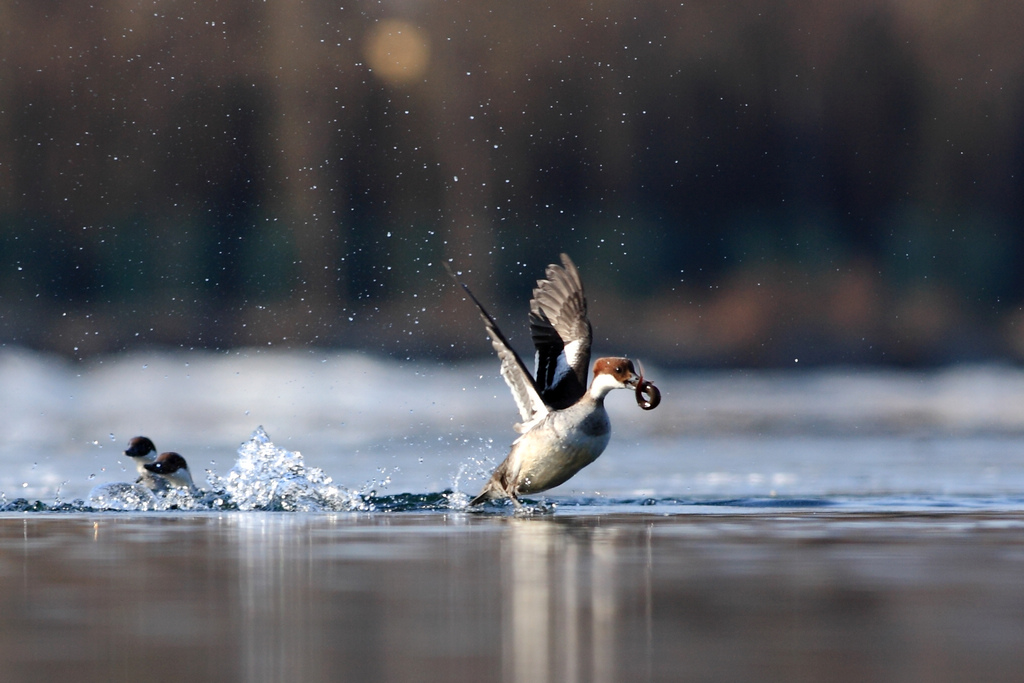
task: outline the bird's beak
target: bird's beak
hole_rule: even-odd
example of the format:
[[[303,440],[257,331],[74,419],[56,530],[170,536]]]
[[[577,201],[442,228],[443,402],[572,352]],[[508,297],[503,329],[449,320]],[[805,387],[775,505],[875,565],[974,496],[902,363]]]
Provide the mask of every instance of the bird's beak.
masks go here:
[[[638,358],[635,362],[635,368],[630,379],[626,381],[626,386],[635,389],[643,379],[643,375],[644,373],[642,364]]]

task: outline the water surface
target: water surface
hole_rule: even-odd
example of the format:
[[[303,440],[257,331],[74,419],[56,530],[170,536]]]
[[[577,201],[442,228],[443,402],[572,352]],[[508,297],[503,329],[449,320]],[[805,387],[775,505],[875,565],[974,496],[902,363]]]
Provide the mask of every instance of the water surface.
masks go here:
[[[161,450],[177,450],[188,459],[198,484],[206,485],[209,473],[223,478],[237,463],[240,449],[260,426],[278,448],[297,454],[340,488],[365,494],[432,494],[448,490],[474,495],[514,438],[515,407],[493,361],[453,364],[384,360],[351,353],[235,351],[222,353],[126,354],[76,364],[14,349],[0,351],[0,395],[7,419],[0,443],[0,493],[8,502],[19,498],[51,505],[85,499],[96,484],[132,480],[132,465],[121,453],[132,435],[149,435]],[[869,371],[839,368],[798,372],[673,372],[647,367],[664,394],[658,410],[639,410],[628,392],[612,392],[607,401],[613,424],[612,442],[600,460],[545,497],[589,503],[656,500],[701,501],[795,499],[889,505],[992,505],[1000,510],[1024,493],[1024,370],[998,366],[966,366],[919,372]]]
[[[389,361],[342,353],[201,353],[125,355],[76,364],[7,349],[0,354],[0,395],[8,418],[0,450],[0,650],[5,680],[147,681],[628,681],[1014,680],[1024,666],[1024,373],[1015,368],[975,366],[914,373],[834,369],[795,373],[648,371],[664,394],[658,410],[641,412],[626,391],[609,396],[614,438],[604,456],[564,486],[531,498],[522,514],[501,505],[470,512],[464,507],[514,439],[515,407],[492,362],[450,365]],[[187,457],[203,494],[139,508],[98,504],[96,489],[135,478],[122,448],[137,433]]]
[[[772,513],[713,515],[543,515],[525,518],[466,514],[266,513],[233,512],[218,514],[5,514],[0,520],[0,656],[10,680],[291,681],[495,680],[524,682],[730,680],[1009,680],[1019,674],[1024,654],[1024,515],[1017,513],[886,514]]]

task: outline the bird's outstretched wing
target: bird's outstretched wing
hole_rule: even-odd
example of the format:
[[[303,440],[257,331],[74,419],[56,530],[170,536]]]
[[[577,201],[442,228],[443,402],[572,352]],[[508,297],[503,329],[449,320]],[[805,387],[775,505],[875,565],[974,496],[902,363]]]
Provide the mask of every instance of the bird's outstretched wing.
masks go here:
[[[539,393],[532,377],[519,356],[511,347],[494,320],[465,283],[461,282],[448,265],[444,264],[448,271],[465,292],[478,309],[494,349],[500,360],[500,373],[508,385],[519,410],[523,424],[531,423],[541,418],[549,412]]]
[[[566,254],[561,254],[562,265],[552,264],[546,268],[546,279],[538,280],[530,305],[530,321],[531,333],[536,350],[536,385],[543,400],[551,408],[560,409],[576,403],[586,391],[590,362],[592,338],[592,328],[587,315],[587,304],[581,279],[575,265]]]

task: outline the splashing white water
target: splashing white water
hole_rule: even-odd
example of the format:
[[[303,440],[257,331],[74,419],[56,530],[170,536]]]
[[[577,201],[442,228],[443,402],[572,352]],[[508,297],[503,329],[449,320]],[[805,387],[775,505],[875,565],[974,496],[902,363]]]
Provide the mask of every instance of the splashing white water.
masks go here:
[[[118,483],[106,483],[97,486],[90,491],[88,498],[89,506],[96,509],[123,511],[146,511],[158,509],[158,501],[156,495],[147,488],[138,484]]]
[[[332,511],[365,509],[366,505],[361,495],[334,484],[332,478],[318,468],[306,466],[301,454],[276,447],[261,426],[254,431],[250,439],[239,448],[237,461],[223,481],[223,490],[239,510]]]
[[[119,483],[102,484],[92,489],[88,497],[88,506],[94,509],[128,511],[170,510],[209,510],[226,509],[274,511],[345,511],[374,509],[365,495],[339,486],[322,469],[306,466],[302,454],[276,447],[263,428],[259,426],[248,440],[240,446],[235,464],[224,478],[208,471],[208,489],[194,491],[178,488],[155,492],[139,484]]]

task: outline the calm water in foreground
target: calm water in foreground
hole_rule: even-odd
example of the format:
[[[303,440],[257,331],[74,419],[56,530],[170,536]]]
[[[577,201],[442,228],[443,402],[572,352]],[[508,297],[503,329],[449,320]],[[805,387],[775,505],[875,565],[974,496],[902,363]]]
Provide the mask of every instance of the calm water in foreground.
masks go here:
[[[346,354],[237,352],[121,356],[74,364],[7,349],[0,352],[0,397],[7,421],[0,442],[0,681],[552,681],[899,681],[1018,680],[1024,665],[1024,373],[1016,368],[979,366],[918,373],[866,372],[838,369],[796,373],[647,373],[663,389],[662,406],[642,412],[625,391],[608,398],[615,434],[605,455],[566,485],[536,499],[523,516],[501,507],[469,513],[464,504],[507,450],[516,411],[493,363],[454,365],[399,363]],[[116,497],[106,485],[135,479],[122,449],[138,433],[187,456],[203,496],[143,501]]]
[[[875,681],[1017,680],[1024,663],[1024,513],[827,513],[758,511],[752,514],[578,515],[560,513],[524,518],[456,513],[398,513],[6,514],[0,520],[0,658],[9,681],[506,681],[525,682],[718,680]]]

